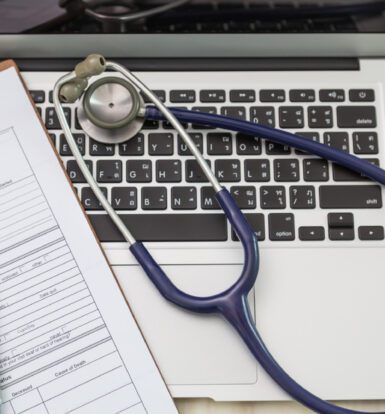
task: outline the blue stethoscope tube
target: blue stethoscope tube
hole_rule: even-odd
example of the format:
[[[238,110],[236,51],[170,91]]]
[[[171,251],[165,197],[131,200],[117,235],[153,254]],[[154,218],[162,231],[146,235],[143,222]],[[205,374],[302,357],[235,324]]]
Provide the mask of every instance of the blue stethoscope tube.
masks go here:
[[[268,350],[257,330],[247,300],[247,296],[256,281],[259,265],[258,243],[254,232],[226,189],[216,193],[216,198],[223,209],[242,244],[245,251],[245,265],[238,281],[226,291],[214,296],[203,298],[196,297],[186,294],[174,286],[143,245],[137,241],[130,249],[149,277],[165,298],[175,304],[193,312],[221,314],[236,330],[256,359],[275,382],[293,398],[317,413],[326,414],[366,414],[362,412],[347,409],[333,405],[321,399],[302,387],[283,370]],[[232,119],[227,117],[181,109],[169,108],[179,121],[221,128],[263,138],[313,154],[334,162],[344,167],[365,175],[378,183],[385,184],[385,171],[378,167],[357,157],[299,136],[287,132],[241,120]],[[150,106],[146,109],[145,118],[151,120],[164,120],[163,115],[154,107]]]
[[[203,125],[207,125],[218,128],[225,129],[253,136],[268,139],[277,143],[295,148],[334,162],[344,167],[364,175],[381,184],[385,185],[385,171],[377,166],[370,163],[355,156],[320,143],[285,131],[254,123],[218,115],[199,112],[176,108],[169,108],[180,122],[184,122]],[[156,108],[152,106],[147,106],[145,117],[150,120],[163,120],[164,118]]]

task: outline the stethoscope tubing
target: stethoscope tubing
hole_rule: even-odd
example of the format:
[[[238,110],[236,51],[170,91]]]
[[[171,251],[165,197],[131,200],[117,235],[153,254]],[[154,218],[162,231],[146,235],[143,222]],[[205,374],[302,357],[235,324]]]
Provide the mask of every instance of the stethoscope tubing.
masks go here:
[[[385,171],[369,162],[331,147],[282,130],[275,129],[250,122],[230,118],[219,115],[205,113],[177,108],[169,108],[179,121],[229,130],[268,139],[277,143],[295,148],[337,163],[344,167],[365,175],[375,181],[385,185]],[[364,412],[351,410],[331,404],[316,396],[304,388],[290,377],[272,356],[257,330],[247,300],[247,295],[243,294],[230,296],[220,311],[223,317],[233,326],[256,359],[276,383],[293,398],[317,413],[326,414],[367,414]],[[155,107],[147,106],[145,115],[146,119],[159,121],[164,119]],[[385,414],[382,412],[374,414]]]
[[[73,72],[60,78],[55,86],[53,97],[58,117],[69,146],[86,180],[106,211],[129,244],[129,248],[153,283],[167,300],[190,311],[202,313],[219,313],[234,327],[257,360],[265,370],[290,396],[316,412],[324,414],[367,414],[363,412],[354,411],[335,406],[314,395],[295,382],[278,364],[268,350],[257,330],[246,297],[256,282],[259,266],[259,258],[257,237],[228,191],[222,188],[200,152],[180,123],[187,122],[220,128],[268,139],[281,144],[291,146],[337,163],[364,175],[381,184],[385,184],[385,171],[357,157],[290,133],[245,121],[227,118],[222,116],[165,107],[155,95],[138,79],[123,67],[113,62],[107,62],[107,67],[118,71],[150,98],[157,107],[148,106],[142,115],[147,119],[158,120],[168,120],[180,135],[195,156],[215,190],[215,195],[242,244],[245,254],[245,263],[240,277],[231,287],[219,294],[207,297],[196,297],[179,290],[171,281],[152,257],[143,244],[137,241],[115,211],[100,189],[98,184],[87,167],[73,136],[64,114],[59,97],[60,88],[77,77]]]

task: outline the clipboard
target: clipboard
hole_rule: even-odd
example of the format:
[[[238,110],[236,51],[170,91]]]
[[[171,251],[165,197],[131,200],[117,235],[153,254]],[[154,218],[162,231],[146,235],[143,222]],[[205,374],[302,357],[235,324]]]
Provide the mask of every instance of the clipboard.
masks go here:
[[[17,117],[25,115],[22,122],[14,115],[10,119],[20,124],[20,128],[15,129],[14,135],[26,160],[26,167],[30,166],[32,174],[27,177],[31,182],[30,176],[36,178],[33,184],[41,194],[41,199],[47,203],[48,209],[53,215],[48,218],[57,225],[50,228],[52,232],[64,236],[60,239],[56,238],[54,242],[58,240],[67,247],[66,253],[78,271],[74,278],[78,278],[87,289],[93,302],[91,303],[98,315],[97,319],[101,324],[95,332],[91,330],[89,335],[100,332],[105,336],[104,341],[114,347],[114,354],[119,355],[121,375],[124,379],[124,370],[131,382],[125,385],[130,391],[125,390],[124,395],[117,394],[119,390],[114,390],[117,396],[112,404],[123,404],[127,402],[123,399],[131,398],[135,403],[143,406],[144,412],[151,413],[159,413],[159,407],[164,407],[164,412],[176,414],[177,410],[157,366],[125,298],[120,285],[109,263],[100,243],[74,188],[62,162],[29,93],[25,83],[15,62],[11,60],[0,62],[0,86],[2,81],[1,76],[3,72],[13,68],[22,84],[22,88],[15,89],[15,96],[7,97],[7,102],[12,108],[20,103],[20,112]],[[64,333],[58,332],[48,342],[47,348],[52,354],[66,348],[66,344],[78,341],[74,333],[77,328]],[[51,412],[58,413],[58,408],[69,404],[81,403],[87,396],[86,392],[73,396],[63,403],[63,397],[47,398],[45,402],[44,390],[40,398],[44,401],[40,402],[48,407],[46,411],[50,412],[49,403],[53,407]],[[32,147],[43,143],[46,148],[41,156],[44,161],[41,171],[33,168],[40,162],[31,159]],[[1,365],[0,370],[1,389],[5,390],[10,389],[14,386],[15,378],[7,380],[2,374]],[[61,196],[68,200],[68,211],[66,206],[60,206],[64,199],[53,200],[57,189],[53,181],[56,177],[60,181],[56,182],[60,191],[66,193]],[[31,238],[25,238],[24,242],[19,244],[27,249],[29,243],[39,242],[41,237],[46,237],[46,233],[42,232]],[[43,290],[41,301],[57,293],[55,289],[61,294],[61,289],[56,287],[49,290]],[[69,370],[77,364],[75,363],[68,367],[68,357],[63,357],[63,363],[59,357],[58,361],[66,368],[61,371]],[[36,131],[43,131],[46,138],[49,143],[49,147],[36,135]],[[39,273],[39,266],[46,266],[47,262],[37,260],[33,271]],[[21,385],[26,375],[36,380],[42,376],[34,376],[29,369],[20,380]],[[24,356],[25,364],[29,364],[36,359],[26,352]],[[97,383],[99,376],[88,381],[95,381],[91,392],[96,392],[101,385]],[[68,217],[77,223],[71,231],[72,237],[68,237],[70,225]],[[41,354],[45,357],[46,348],[35,348],[36,356]],[[120,381],[120,377],[102,384],[108,388],[112,383]],[[122,330],[121,319],[126,318],[127,329]],[[11,71],[7,76],[13,79],[16,88],[17,80]],[[2,260],[1,239],[0,242],[0,266],[5,266]],[[26,389],[17,397],[20,398],[32,391]],[[67,214],[67,218],[63,224],[57,219]],[[106,396],[98,396],[98,402],[108,400]],[[8,371],[13,370],[17,365],[15,360],[15,365],[8,365]],[[52,171],[52,177],[46,177],[43,172]],[[87,350],[90,354],[94,346],[91,342]],[[91,253],[83,257],[83,251],[87,252],[87,245]],[[81,236],[79,241],[74,233],[75,229]],[[34,128],[28,128],[28,134],[24,133],[30,123]],[[109,304],[109,297],[112,297],[113,309]],[[73,393],[85,385],[80,383]],[[5,121],[0,121],[0,132],[2,129]],[[82,349],[78,349],[75,353],[77,358]],[[28,97],[28,101],[24,102],[24,92]],[[9,403],[11,399],[4,398],[5,404]],[[43,244],[38,248],[45,249],[47,244]],[[103,375],[111,375],[110,372],[103,371]],[[83,373],[87,374],[86,368],[79,367],[78,369],[84,369]],[[39,367],[39,372],[44,371],[45,367]],[[90,395],[91,402],[87,400],[87,404],[94,404]],[[38,324],[41,319],[37,318],[34,324]],[[54,340],[61,340],[60,346]],[[44,278],[42,284],[49,283]],[[95,412],[95,408],[90,409],[90,413]],[[54,405],[55,398],[60,402]],[[68,270],[64,269],[63,274],[67,274]],[[41,272],[46,274],[53,269],[49,268],[48,272]],[[60,260],[55,257],[59,264],[61,266]],[[36,137],[36,143],[31,143]],[[63,211],[58,211],[58,205]],[[36,277],[42,277],[40,272]],[[41,390],[40,385],[35,389]],[[0,299],[0,313],[2,308]],[[60,308],[54,312],[61,312]],[[115,405],[112,412],[116,412]],[[0,199],[2,195],[0,186]],[[42,318],[49,317],[45,314]],[[16,395],[14,390],[11,395]],[[43,146],[37,151],[43,150]],[[19,246],[17,243],[11,246]],[[69,377],[71,372],[66,373]],[[19,194],[23,194],[22,189]],[[70,199],[66,197],[70,194]],[[77,307],[74,312],[78,312]],[[86,334],[83,338],[88,338]]]

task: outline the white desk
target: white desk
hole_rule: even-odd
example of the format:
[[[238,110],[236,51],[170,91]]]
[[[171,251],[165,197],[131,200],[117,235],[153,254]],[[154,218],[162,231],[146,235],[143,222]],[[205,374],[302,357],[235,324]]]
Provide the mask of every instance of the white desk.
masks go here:
[[[180,414],[265,414],[306,414],[312,411],[302,407],[295,403],[216,403],[210,400],[198,399],[180,399],[176,401]],[[385,411],[385,401],[380,401],[376,402],[364,402],[344,403],[343,406],[347,408],[363,411],[373,412],[377,411]]]

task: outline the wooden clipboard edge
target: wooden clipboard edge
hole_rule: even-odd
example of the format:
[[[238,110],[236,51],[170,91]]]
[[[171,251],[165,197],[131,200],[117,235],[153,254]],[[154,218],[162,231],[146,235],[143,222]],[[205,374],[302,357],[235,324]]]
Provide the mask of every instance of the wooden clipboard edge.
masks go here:
[[[9,59],[4,61],[0,62],[0,72],[11,68],[15,69],[24,87],[27,96],[44,131],[48,141],[68,182],[73,192],[77,202],[80,207],[83,214],[104,258],[106,263],[109,268],[127,306],[144,341],[154,363],[165,385],[166,389],[169,394],[171,399],[174,400],[169,389],[157,362],[134,314],[131,308],[117,277],[113,270],[113,269],[108,260],[100,241],[82,204],[79,199],[77,192],[67,172],[56,148],[51,139],[43,121],[31,96],[25,82],[17,65],[14,60]],[[178,407],[176,407],[176,408],[179,413]]]

